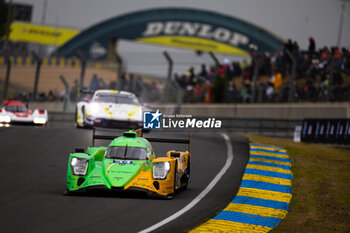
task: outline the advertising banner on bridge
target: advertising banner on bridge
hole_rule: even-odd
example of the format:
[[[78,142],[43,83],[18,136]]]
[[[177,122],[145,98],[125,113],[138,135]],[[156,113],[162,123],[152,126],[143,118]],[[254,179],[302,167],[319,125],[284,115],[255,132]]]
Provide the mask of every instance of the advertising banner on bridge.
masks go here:
[[[154,44],[208,52],[231,54],[242,56],[248,56],[253,52],[273,52],[282,50],[283,40],[268,31],[247,22],[231,17],[212,12],[201,10],[178,8],[165,8],[161,9],[148,10],[130,13],[106,20],[96,24],[86,29],[63,45],[57,51],[60,56],[75,56],[78,50],[87,58],[96,59],[105,59],[110,54],[112,54],[117,40],[122,39]]]
[[[249,53],[245,51],[234,46],[232,46],[222,43],[206,39],[190,37],[178,36],[158,36],[160,37],[155,37],[143,38],[137,39],[137,41],[147,43],[176,47],[187,49],[210,52],[221,53],[233,54],[245,56],[249,56]]]
[[[16,41],[34,43],[43,44],[47,45],[60,46],[72,38],[80,32],[80,30],[74,29],[57,27],[20,22],[13,22],[11,25],[11,32],[8,38],[12,41]]]

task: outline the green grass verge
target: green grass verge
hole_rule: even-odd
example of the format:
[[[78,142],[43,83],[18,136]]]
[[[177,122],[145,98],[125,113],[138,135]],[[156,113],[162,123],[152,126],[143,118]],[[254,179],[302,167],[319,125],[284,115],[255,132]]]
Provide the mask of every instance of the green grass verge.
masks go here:
[[[290,205],[290,209],[288,214],[284,220],[275,228],[271,232],[275,233],[280,232],[350,232],[350,150],[315,144],[295,143],[290,140],[272,138],[253,135],[248,135],[249,139],[254,143],[279,146],[286,149],[291,159],[293,176],[292,189],[293,196]]]

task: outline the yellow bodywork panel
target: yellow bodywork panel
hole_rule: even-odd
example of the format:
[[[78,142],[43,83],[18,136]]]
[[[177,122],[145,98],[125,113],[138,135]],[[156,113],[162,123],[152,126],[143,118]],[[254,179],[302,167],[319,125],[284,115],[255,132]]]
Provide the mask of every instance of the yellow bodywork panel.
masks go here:
[[[190,156],[188,151],[182,152],[173,150],[167,152],[167,157],[162,157],[154,159],[153,162],[166,162],[166,161],[170,163],[170,170],[166,179],[162,180],[157,180],[153,179],[152,168],[146,171],[141,171],[128,185],[123,188],[127,189],[131,187],[136,187],[146,189],[152,192],[154,192],[164,196],[174,193],[175,190],[181,188],[184,184],[182,183],[180,178],[184,175],[189,165]],[[155,188],[154,182],[159,182],[159,189]],[[173,156],[176,155],[176,157]]]

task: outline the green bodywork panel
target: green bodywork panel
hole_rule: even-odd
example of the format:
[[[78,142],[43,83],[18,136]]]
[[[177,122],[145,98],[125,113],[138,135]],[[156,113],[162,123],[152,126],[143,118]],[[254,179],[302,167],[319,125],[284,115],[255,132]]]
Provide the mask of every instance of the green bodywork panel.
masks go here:
[[[150,161],[123,160],[119,160],[105,159],[104,163],[105,171],[105,175],[106,177],[110,182],[113,187],[123,187],[127,185],[131,181],[142,171],[146,171],[146,170],[150,169]]]
[[[125,187],[142,171],[147,171],[151,169],[152,159],[144,160],[113,159],[109,158],[105,158],[105,153],[109,147],[88,147],[85,153],[71,153],[68,160],[67,177],[67,190],[74,191],[92,186],[102,185],[109,189],[113,187]],[[154,153],[150,144],[146,139],[139,137],[123,137],[125,136],[114,139],[108,146],[117,146],[140,147],[145,147],[150,154],[147,156],[154,158]],[[88,159],[88,166],[86,175],[82,176],[77,176],[72,173],[71,160],[75,157]],[[129,131],[131,134],[133,131]]]

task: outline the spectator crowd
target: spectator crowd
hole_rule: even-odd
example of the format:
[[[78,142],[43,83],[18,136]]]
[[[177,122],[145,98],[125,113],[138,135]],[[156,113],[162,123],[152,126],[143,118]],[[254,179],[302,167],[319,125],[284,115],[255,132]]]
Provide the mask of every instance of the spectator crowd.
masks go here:
[[[289,91],[290,86],[289,83],[293,67],[293,60],[296,64],[293,97],[294,101],[326,101],[329,89],[330,91],[330,101],[341,101],[350,100],[350,60],[350,50],[346,48],[339,49],[335,47],[330,49],[325,47],[316,51],[316,44],[314,39],[310,36],[309,41],[309,47],[307,51],[300,50],[297,42],[289,40],[284,44],[283,52],[277,52],[272,55],[267,53],[263,54],[252,54],[252,58],[250,64],[245,59],[242,63],[236,62],[230,63],[229,59],[225,59],[223,64],[209,66],[209,70],[204,63],[198,73],[192,66],[185,74],[174,74],[174,78],[185,92],[184,102],[222,103],[226,102],[237,103],[242,103],[251,102],[253,95],[252,91],[255,90],[255,97],[254,102],[284,102],[288,101]],[[257,70],[257,79],[255,88],[253,88],[253,79],[255,67]],[[173,91],[177,91],[174,86]],[[347,77],[346,81],[343,77]]]
[[[267,53],[261,54],[252,54],[250,61],[244,60],[240,62],[231,62],[226,58],[222,64],[208,66],[203,64],[198,72],[192,66],[183,74],[174,73],[174,79],[167,91],[170,97],[179,94],[179,87],[183,90],[184,96],[183,101],[190,103],[238,103],[261,102],[287,102],[289,98],[290,81],[293,71],[293,62],[295,62],[295,78],[293,84],[294,90],[292,94],[294,101],[350,101],[350,50],[346,48],[329,48],[325,47],[317,50],[315,40],[310,36],[308,50],[304,51],[300,50],[297,42],[289,40],[284,44],[283,51],[272,54]],[[146,82],[138,75],[130,73],[123,73],[118,83],[114,80],[106,84],[103,78],[95,74],[86,88],[91,90],[104,89],[115,89],[133,92],[144,102],[159,102],[162,98],[162,94],[165,89],[163,83],[159,81],[152,81]],[[39,93],[35,100],[44,101],[64,100],[65,92],[60,93],[50,90],[46,93]],[[70,100],[75,101],[81,98],[78,79],[74,79],[74,83],[70,88]],[[31,92],[27,94],[19,94],[16,98],[27,102],[32,100]],[[257,80],[253,82],[254,72],[256,72]],[[174,101],[174,97],[169,99]]]

